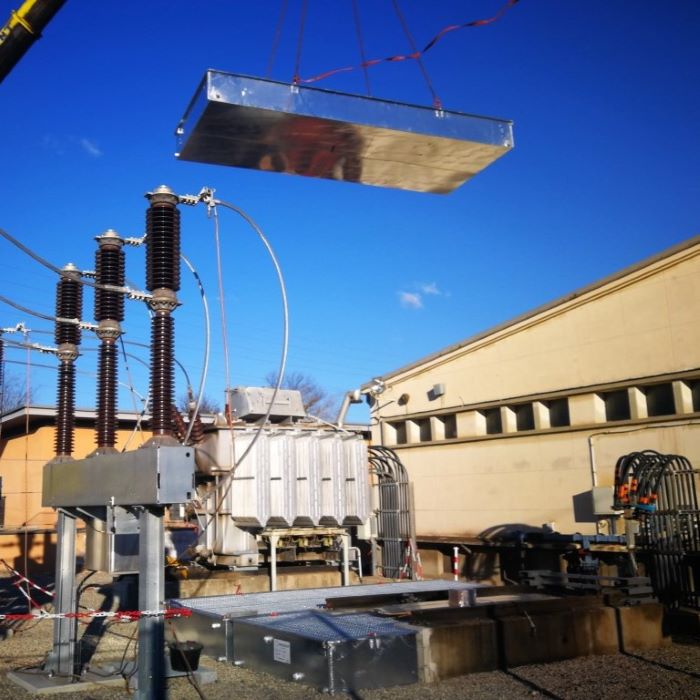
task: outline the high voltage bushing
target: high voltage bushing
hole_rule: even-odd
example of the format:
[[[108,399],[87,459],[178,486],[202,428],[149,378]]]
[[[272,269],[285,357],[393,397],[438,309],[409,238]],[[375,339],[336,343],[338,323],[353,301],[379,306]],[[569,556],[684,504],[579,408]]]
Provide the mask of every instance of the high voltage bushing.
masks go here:
[[[56,317],[66,319],[73,319],[80,320],[82,312],[82,286],[80,282],[80,271],[70,263],[63,268],[63,275],[57,284],[56,297]],[[81,331],[78,324],[57,322],[55,326],[55,342],[59,347],[63,344],[80,345]]]
[[[192,429],[190,435],[190,443],[195,445],[201,443],[204,438],[204,428],[199,412],[195,417],[193,409],[189,411],[189,418],[192,424]]]
[[[95,269],[97,285],[108,285],[116,287],[123,287],[125,280],[125,259],[122,240],[116,232],[110,229],[95,239],[99,245],[96,255]],[[124,293],[98,287],[95,290],[95,319],[99,322],[105,320],[111,320],[120,322],[124,320]]]
[[[77,358],[81,335],[80,327],[74,323],[68,323],[57,320],[55,327],[55,340],[58,347],[57,355],[60,361],[58,377],[57,408],[57,421],[55,443],[55,452],[57,457],[70,457],[73,451],[75,395],[75,371],[74,362]],[[74,265],[68,264],[63,269],[63,273],[57,285],[56,302],[56,318],[81,320],[82,310],[82,286],[80,282],[80,272]]]
[[[73,360],[67,361],[62,360],[58,372],[58,389],[57,402],[58,406],[55,442],[55,453],[57,457],[70,457],[73,451],[74,441],[75,380],[75,368]]]
[[[116,342],[122,333],[120,323],[124,318],[124,294],[98,286],[95,290],[95,318],[98,323],[97,335],[101,342],[99,353],[98,374],[96,439],[98,452],[112,451],[116,442],[117,413],[118,357]],[[95,260],[96,284],[123,288],[125,280],[125,259],[122,240],[115,231],[110,229],[96,239],[99,245]]]
[[[156,314],[152,319],[151,350],[151,367],[152,431],[154,435],[173,435],[173,429],[171,417],[171,408],[173,404],[174,382],[174,366],[173,361],[174,339],[174,319],[168,314]]]
[[[177,292],[180,288],[180,214],[177,208],[178,198],[168,187],[162,186],[147,195],[151,203],[146,216],[147,251],[146,258],[146,273],[147,289],[152,292],[161,289],[168,289]]]
[[[113,341],[102,341],[99,350],[98,374],[96,440],[98,451],[103,452],[113,449],[116,442],[116,434],[117,420],[116,416],[118,351]]]
[[[153,294],[147,302],[153,312],[151,331],[151,426],[154,437],[166,436],[172,438],[174,434],[171,417],[171,407],[174,402],[174,321],[170,313],[179,305],[176,294],[180,286],[180,215],[177,208],[178,198],[167,186],[161,186],[154,191],[146,195],[150,202],[146,217],[146,267],[147,289]]]

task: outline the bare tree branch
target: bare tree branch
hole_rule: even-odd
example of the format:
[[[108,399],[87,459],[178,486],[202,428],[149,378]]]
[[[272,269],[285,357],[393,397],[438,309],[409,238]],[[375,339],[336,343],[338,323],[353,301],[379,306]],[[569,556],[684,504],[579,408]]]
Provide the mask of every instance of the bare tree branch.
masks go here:
[[[3,379],[3,383],[0,389],[0,414],[9,413],[31,402],[32,398],[31,388],[27,391],[24,379],[17,375],[5,375]]]
[[[335,419],[338,409],[338,401],[324,389],[311,377],[301,372],[287,372],[281,387],[285,389],[297,390],[301,392],[304,408],[308,414],[329,421]],[[273,371],[267,374],[264,379],[269,387],[275,386],[277,379],[277,373]]]

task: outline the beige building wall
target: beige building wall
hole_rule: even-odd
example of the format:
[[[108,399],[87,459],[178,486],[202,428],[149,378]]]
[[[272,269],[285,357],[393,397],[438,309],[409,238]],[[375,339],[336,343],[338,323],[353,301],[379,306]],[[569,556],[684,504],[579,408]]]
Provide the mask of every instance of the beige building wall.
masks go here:
[[[603,532],[608,523],[590,514],[590,488],[612,484],[614,463],[621,454],[648,448],[686,455],[700,467],[700,240],[695,238],[682,246],[486,333],[449,348],[383,377],[386,388],[377,401],[372,441],[395,448],[414,481],[417,531],[419,536],[472,537],[507,525],[552,526],[560,532]]]
[[[36,425],[36,416],[29,414],[27,423],[28,429],[4,433],[0,445],[0,476],[2,480],[2,495],[5,501],[4,527],[0,531],[0,559],[10,563],[14,562],[19,570],[44,568],[52,562],[55,550],[55,533],[56,514],[53,509],[41,507],[43,466],[54,456],[54,442],[55,430],[52,425]],[[95,433],[93,428],[78,426],[75,431],[73,455],[76,459],[86,457],[95,449]],[[117,434],[117,449],[121,450],[129,441],[129,449],[135,449],[151,436],[147,431],[134,434],[133,429],[118,429]]]

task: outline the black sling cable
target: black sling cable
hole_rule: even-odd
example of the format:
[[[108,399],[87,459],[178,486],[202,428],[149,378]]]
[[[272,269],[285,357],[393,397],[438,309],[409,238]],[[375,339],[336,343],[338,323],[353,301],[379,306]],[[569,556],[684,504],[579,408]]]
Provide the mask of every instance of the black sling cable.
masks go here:
[[[369,78],[368,68],[366,64],[366,57],[359,10],[357,0],[351,0],[355,27],[357,38],[361,62],[361,65],[363,72],[367,96],[371,96],[371,90]]]
[[[431,80],[422,60],[420,51],[418,50],[400,7],[398,0],[392,0],[393,6],[403,30],[409,43],[412,53],[411,57],[415,57],[416,62],[417,62],[425,80],[428,88],[433,98],[433,105],[437,110],[442,109],[442,103],[434,88]]]
[[[286,14],[288,0],[281,0],[280,11],[272,43],[267,67],[266,76],[267,78],[271,78],[273,68],[280,40]]]
[[[301,11],[299,36],[298,37],[295,64],[294,71],[293,84],[298,85],[300,81],[300,76],[299,71],[302,52],[303,43],[305,28],[308,6],[308,0],[303,0]]]

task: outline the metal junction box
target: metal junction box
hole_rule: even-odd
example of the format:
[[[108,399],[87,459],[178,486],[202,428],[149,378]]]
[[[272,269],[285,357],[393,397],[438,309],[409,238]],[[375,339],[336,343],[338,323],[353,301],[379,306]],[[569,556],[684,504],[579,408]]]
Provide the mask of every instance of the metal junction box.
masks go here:
[[[126,506],[146,504],[153,505],[166,505],[190,501],[194,492],[194,449],[188,446],[146,446],[130,452],[94,456],[80,460],[60,462],[50,462],[44,466],[42,506],[49,507],[97,506],[112,505]]]
[[[399,103],[208,70],[177,128],[178,157],[184,160],[278,172],[432,193],[449,193],[513,148],[512,122],[508,121]]]
[[[256,670],[262,670],[287,680],[294,680],[331,693],[414,683],[418,681],[416,639],[418,628],[374,615],[364,613],[334,614],[322,611],[308,610],[253,618],[240,618],[232,620],[234,661]]]
[[[86,529],[85,566],[86,570],[95,570],[114,574],[137,573],[139,569],[139,525],[138,518],[135,514],[120,506],[109,507],[94,510],[104,510],[104,518],[101,513],[88,522]]]
[[[269,408],[274,392],[274,388],[264,387],[234,387],[229,394],[229,401],[233,416],[243,419],[256,420],[265,416]],[[306,416],[300,391],[280,389],[276,394],[270,415],[271,422],[279,421],[289,418],[302,418]]]

